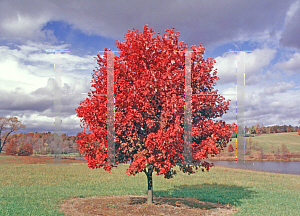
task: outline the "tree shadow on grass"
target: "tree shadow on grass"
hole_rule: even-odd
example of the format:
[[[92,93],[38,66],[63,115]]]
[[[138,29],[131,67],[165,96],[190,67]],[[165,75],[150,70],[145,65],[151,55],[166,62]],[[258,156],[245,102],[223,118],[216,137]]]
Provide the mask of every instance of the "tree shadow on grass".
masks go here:
[[[155,197],[174,198],[194,198],[200,201],[210,203],[216,203],[224,205],[229,204],[233,206],[241,206],[241,199],[252,199],[255,194],[258,194],[254,191],[252,191],[245,187],[232,186],[228,185],[224,185],[215,183],[213,184],[209,184],[205,183],[200,185],[188,185],[174,186],[174,188],[168,191],[162,190],[164,191],[154,191],[153,194]],[[203,204],[200,203],[190,202],[185,203],[185,204],[195,208],[203,208]],[[214,205],[204,207],[207,209],[214,208]]]

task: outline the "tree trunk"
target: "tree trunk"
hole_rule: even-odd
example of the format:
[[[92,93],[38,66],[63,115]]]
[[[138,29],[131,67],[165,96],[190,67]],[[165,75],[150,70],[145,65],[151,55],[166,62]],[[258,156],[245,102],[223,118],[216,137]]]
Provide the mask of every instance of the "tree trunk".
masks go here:
[[[148,188],[148,193],[147,204],[153,204],[153,187],[152,176],[153,168],[152,165],[149,169],[148,167],[148,172],[145,172],[147,176]]]
[[[1,153],[4,146],[4,144],[2,147],[1,143],[2,145],[1,141],[2,141],[0,137],[0,153]],[[299,130],[300,132],[300,129]],[[1,134],[0,133],[0,135],[1,135]]]

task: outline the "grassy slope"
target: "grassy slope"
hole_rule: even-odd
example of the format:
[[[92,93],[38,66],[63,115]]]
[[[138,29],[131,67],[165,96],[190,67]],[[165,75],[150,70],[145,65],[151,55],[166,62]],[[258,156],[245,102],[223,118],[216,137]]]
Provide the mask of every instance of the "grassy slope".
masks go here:
[[[85,163],[76,163],[68,165],[54,165],[34,164],[16,165],[14,161],[3,163],[8,156],[0,155],[0,215],[64,215],[57,211],[59,203],[63,200],[72,197],[81,197],[115,195],[135,194],[136,195],[146,195],[147,189],[146,175],[143,172],[135,176],[127,176],[126,171],[129,165],[119,165],[118,168],[114,168],[111,174],[101,169],[90,170]],[[240,207],[235,215],[285,215],[297,215],[300,211],[300,186],[299,175],[290,175],[260,172],[218,167],[212,167],[210,172],[198,172],[189,176],[180,172],[177,176],[169,180],[165,179],[161,176],[154,175],[154,196],[177,197],[193,197],[204,201],[224,203],[228,203]]]
[[[300,135],[296,135],[299,133],[295,132],[290,132],[292,133],[288,133],[264,134],[259,136],[251,137],[251,138],[254,142],[257,141],[259,147],[263,148],[264,152],[270,154],[271,154],[272,149],[271,147],[272,145],[276,154],[278,147],[281,152],[281,145],[284,144],[286,145],[289,152],[299,152],[300,154]],[[231,143],[235,148],[236,142],[236,138],[233,138],[231,142],[228,145]],[[245,137],[245,140],[249,140],[249,137]],[[224,151],[227,151],[227,147],[226,150]]]

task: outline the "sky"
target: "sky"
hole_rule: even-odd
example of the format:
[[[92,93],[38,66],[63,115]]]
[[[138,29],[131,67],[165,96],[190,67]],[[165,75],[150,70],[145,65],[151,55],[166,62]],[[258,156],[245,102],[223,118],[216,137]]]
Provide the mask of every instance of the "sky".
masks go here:
[[[72,136],[82,131],[80,119],[76,115],[75,109],[88,96],[80,94],[90,92],[93,71],[97,66],[94,57],[105,47],[117,51],[115,44],[117,40],[124,41],[124,35],[133,28],[141,31],[146,24],[156,32],[164,34],[165,30],[173,27],[180,32],[179,41],[184,41],[188,46],[201,44],[205,49],[204,59],[213,58],[217,61],[214,66],[218,71],[219,80],[214,88],[227,99],[231,99],[230,110],[219,119],[229,124],[236,121],[236,96],[227,94],[236,94],[237,70],[237,55],[245,55],[244,121],[247,127],[257,124],[266,126],[279,125],[300,126],[300,39],[300,0],[275,1],[269,0],[240,1],[236,0],[218,1],[214,0],[206,1],[140,1],[81,1],[77,0],[67,1],[13,0],[7,1],[1,0],[0,8],[0,117],[16,117],[27,127],[13,133],[43,132],[55,132],[54,96],[55,84],[55,54],[45,52],[45,50],[71,50],[62,54],[62,94],[78,94],[74,96],[62,96],[62,132]],[[247,53],[239,52],[229,52],[229,50],[244,51],[252,51]]]

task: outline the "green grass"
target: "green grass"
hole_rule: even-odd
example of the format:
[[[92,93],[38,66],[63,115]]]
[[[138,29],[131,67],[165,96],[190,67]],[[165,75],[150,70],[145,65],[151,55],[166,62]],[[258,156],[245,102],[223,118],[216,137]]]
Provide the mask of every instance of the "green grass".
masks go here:
[[[67,157],[83,157],[78,153],[70,153],[66,154],[62,154],[62,156]],[[54,156],[54,154],[46,154],[49,156]]]
[[[284,144],[286,145],[289,152],[294,153],[300,153],[300,135],[296,135],[299,133],[297,132],[291,132],[289,133],[280,133],[264,134],[259,136],[251,137],[245,137],[245,141],[251,139],[252,139],[254,143],[256,141],[258,142],[258,146],[262,148],[264,151],[264,153],[271,154],[273,149],[277,154],[278,147],[280,152],[281,152],[281,145]],[[232,140],[227,146],[231,143],[235,148],[236,142],[236,138],[232,138]]]
[[[20,165],[0,163],[0,215],[63,215],[63,213],[58,211],[59,204],[64,200],[73,197],[107,196],[112,195],[147,195],[147,185],[145,173],[141,173],[135,176],[127,176],[126,170],[130,165],[120,165],[112,170],[111,174],[102,169],[88,169],[87,164],[81,164],[77,163],[66,165],[26,164]],[[300,186],[299,175],[291,175],[260,172],[219,167],[212,167],[209,172],[198,172],[189,176],[180,172],[172,179],[164,179],[163,176],[153,176],[154,184],[154,196],[177,197],[189,197],[196,198],[203,201],[234,205],[240,208],[234,215],[278,215],[299,215],[300,209]],[[0,155],[0,159],[10,156]]]
[[[78,153],[70,153],[66,154],[61,154],[64,156],[80,156],[80,154]],[[46,154],[46,156],[52,156],[55,154]]]

